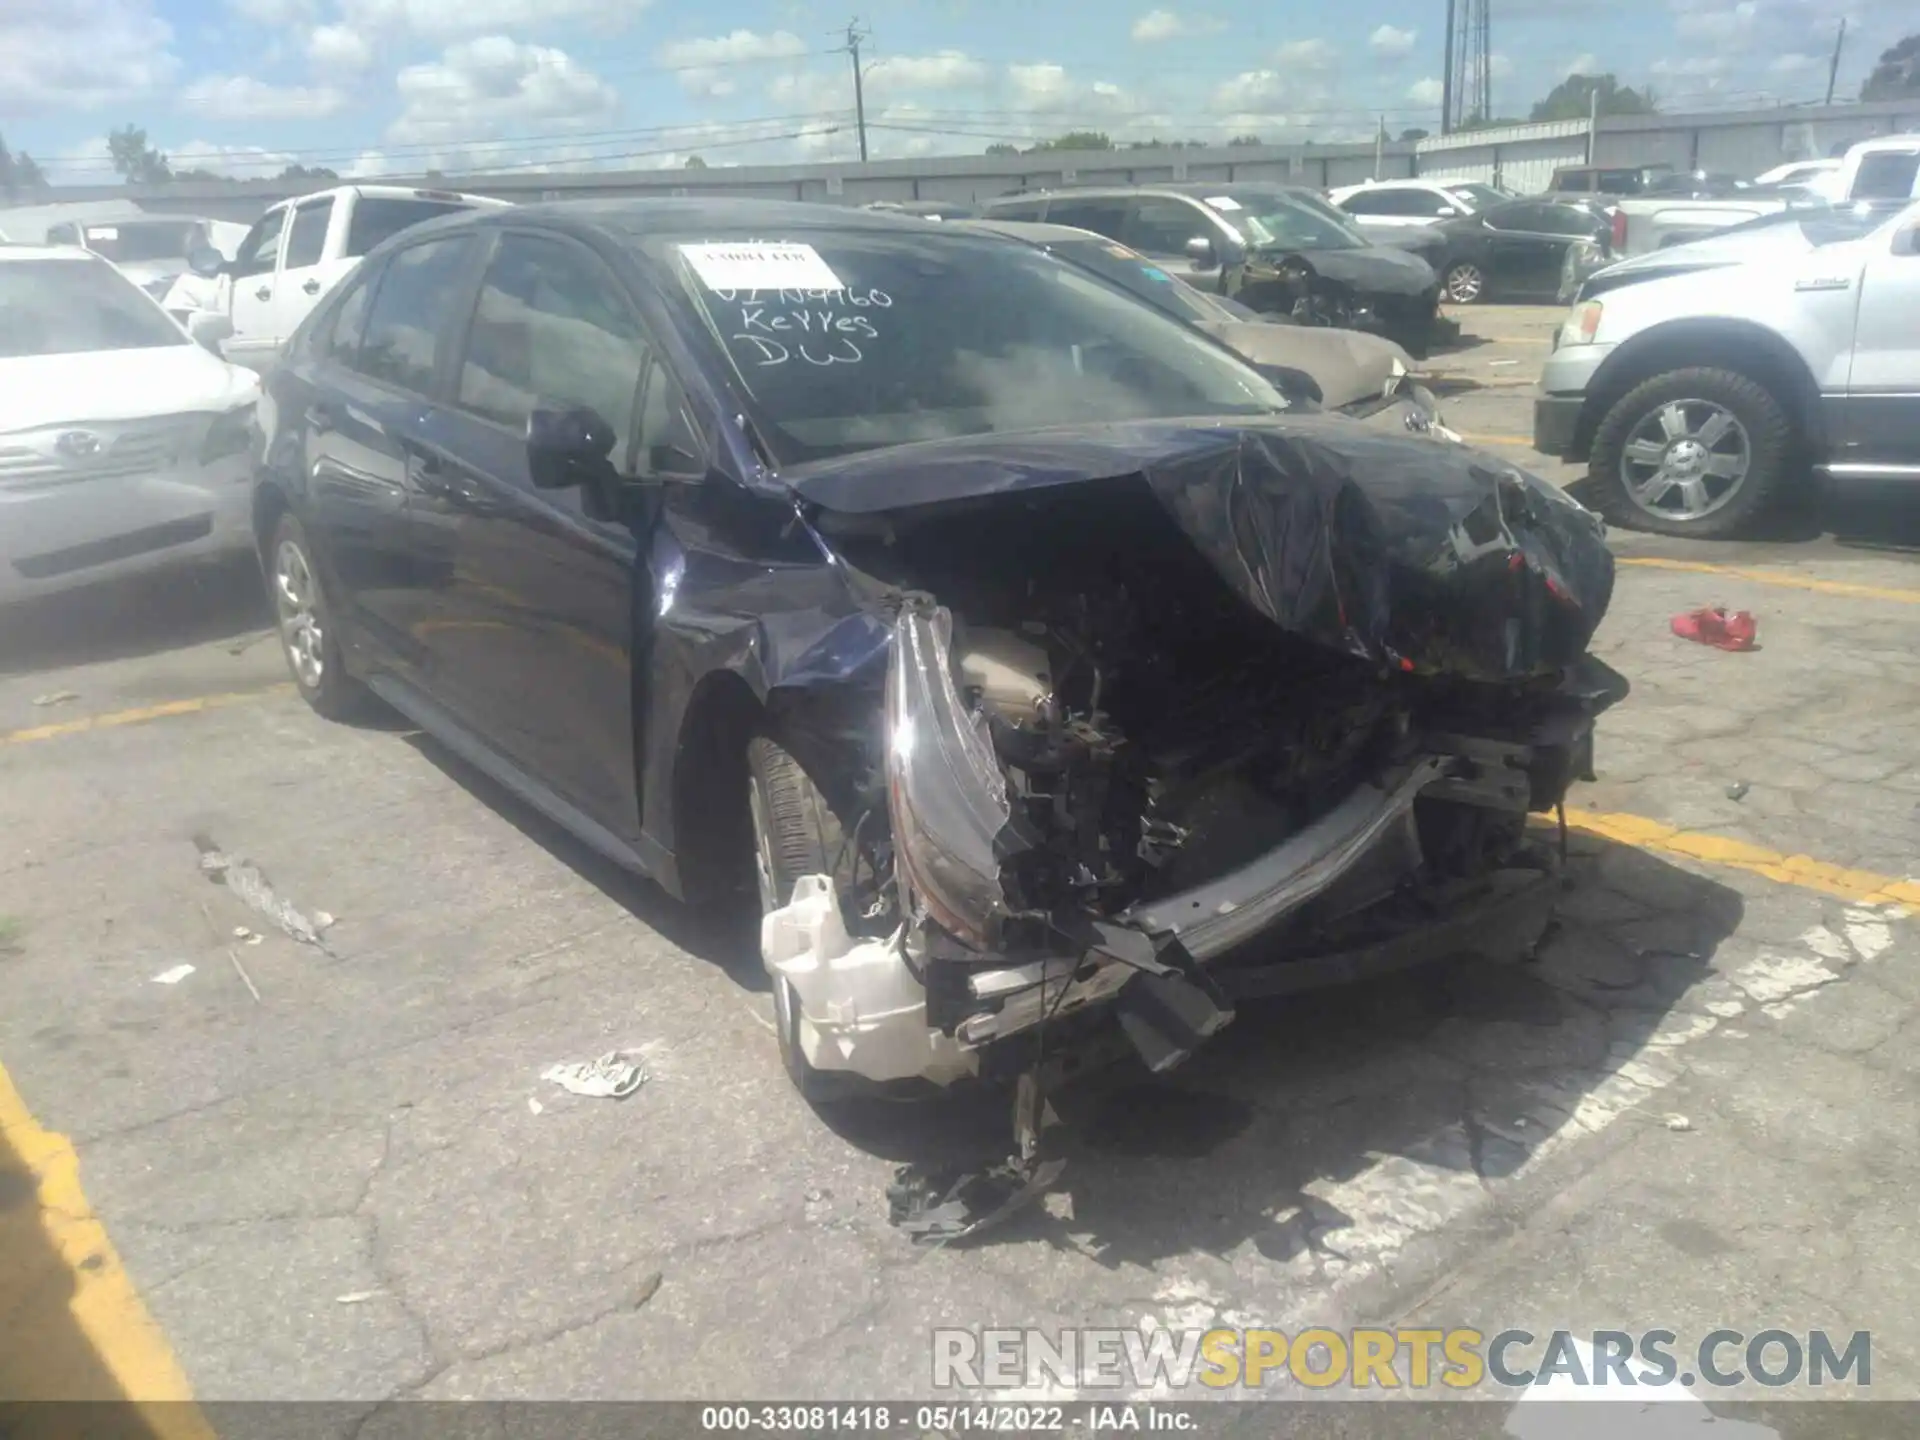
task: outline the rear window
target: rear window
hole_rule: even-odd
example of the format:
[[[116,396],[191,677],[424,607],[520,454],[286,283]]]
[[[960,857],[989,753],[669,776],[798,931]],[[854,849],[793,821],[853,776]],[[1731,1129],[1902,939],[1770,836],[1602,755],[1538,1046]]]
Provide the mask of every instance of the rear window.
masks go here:
[[[85,226],[82,232],[86,248],[117,264],[181,260],[196,243],[204,243],[204,227],[193,221],[136,222]]]
[[[803,245],[761,237],[712,235],[648,239],[646,249],[679,273],[777,457],[788,464],[858,451],[943,438],[1035,429],[1067,422],[1276,413],[1287,403],[1259,373],[1186,326],[1033,247],[932,226],[917,235],[854,231],[806,231]]]
[[[186,335],[126,277],[101,261],[75,259],[0,261],[0,358],[22,358],[191,344]]]
[[[362,256],[387,239],[414,225],[443,215],[462,212],[473,207],[456,202],[413,198],[368,196],[363,195],[356,198],[350,222],[345,254],[349,257]]]
[[[1903,152],[1893,151],[1870,153],[1861,157],[1851,193],[1854,198],[1907,198],[1915,194],[1916,173],[1920,173],[1920,150]]]

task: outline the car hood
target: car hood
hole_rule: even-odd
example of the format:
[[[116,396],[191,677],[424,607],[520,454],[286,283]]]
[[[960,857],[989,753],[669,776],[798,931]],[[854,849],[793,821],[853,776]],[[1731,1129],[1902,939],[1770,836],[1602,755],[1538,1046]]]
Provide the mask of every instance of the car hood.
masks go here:
[[[1288,367],[1306,372],[1320,386],[1325,407],[1336,410],[1360,401],[1381,398],[1395,379],[1418,368],[1403,347],[1387,339],[1351,330],[1275,324],[1256,320],[1198,321],[1195,327],[1216,338],[1256,364]]]
[[[1143,484],[1226,584],[1255,610],[1303,639],[1404,672],[1443,673],[1495,684],[1557,675],[1580,659],[1611,597],[1614,565],[1598,519],[1552,486],[1484,453],[1371,431],[1342,417],[1319,416],[1255,421],[1171,420],[1076,426],[1013,434],[966,437],[872,451],[797,468],[784,476],[831,533],[836,516],[876,517],[957,502],[1018,502],[1021,495],[1052,487],[1085,486],[1090,530],[1097,530],[1104,491],[1111,485]]]
[[[258,378],[184,340],[178,346],[0,359],[0,433],[60,424],[126,420],[190,412],[217,412],[246,403],[258,395]]]
[[[1254,252],[1249,264],[1274,263],[1287,254],[1297,254],[1307,261],[1320,276],[1347,284],[1359,292],[1419,295],[1437,284],[1434,268],[1416,254],[1379,244],[1349,249],[1288,250],[1274,247]]]

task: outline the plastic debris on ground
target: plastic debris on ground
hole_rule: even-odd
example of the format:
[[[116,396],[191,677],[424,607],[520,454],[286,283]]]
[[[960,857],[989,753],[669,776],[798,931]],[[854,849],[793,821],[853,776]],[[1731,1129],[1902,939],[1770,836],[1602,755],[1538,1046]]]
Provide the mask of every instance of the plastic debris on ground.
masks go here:
[[[381,1290],[367,1290],[352,1292],[335,1297],[336,1303],[344,1305],[349,1305],[362,1303],[381,1297],[385,1292]]]
[[[611,1051],[592,1061],[556,1064],[541,1073],[541,1078],[556,1084],[570,1093],[590,1098],[623,1099],[637,1091],[648,1080],[648,1073],[638,1062],[625,1059],[621,1051]]]
[[[1664,1119],[1665,1127],[1670,1131],[1685,1133],[1693,1129],[1692,1123],[1688,1117],[1677,1112],[1666,1115]]]
[[[195,972],[196,966],[183,963],[170,968],[152,977],[153,983],[165,985],[175,985]]]
[[[78,693],[70,691],[60,691],[35,697],[31,702],[34,706],[42,708],[56,706],[81,699]]]
[[[1749,784],[1743,780],[1735,782],[1727,787],[1725,792],[1728,798],[1735,801],[1742,800],[1749,790]]]
[[[1703,607],[1673,617],[1670,623],[1671,631],[1680,638],[1730,651],[1750,651],[1756,647],[1757,623],[1753,615],[1746,611],[1729,612],[1720,607]]]
[[[1038,1199],[1054,1183],[1064,1168],[1065,1160],[1035,1161],[1013,1159],[984,1170],[908,1165],[899,1167],[887,1192],[890,1223],[907,1234],[916,1244],[941,1245],[968,1238],[1000,1223]]]
[[[206,835],[196,835],[193,842],[200,853],[200,869],[212,883],[221,884],[245,904],[297,942],[312,946],[328,953],[322,937],[325,926],[308,917],[276,893],[267,877],[257,866],[243,858],[223,852]],[[257,937],[243,927],[236,927],[235,936],[247,943],[257,943]]]

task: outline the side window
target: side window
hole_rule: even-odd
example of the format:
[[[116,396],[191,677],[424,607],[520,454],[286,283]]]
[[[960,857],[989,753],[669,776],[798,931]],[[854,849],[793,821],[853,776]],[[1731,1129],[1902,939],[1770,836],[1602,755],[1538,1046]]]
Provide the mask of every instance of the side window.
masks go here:
[[[276,266],[281,235],[287,214],[286,208],[281,208],[270,212],[253,226],[237,251],[232,274],[237,279],[272,272]]]
[[[1363,190],[1350,195],[1340,202],[1339,208],[1354,216],[1375,216],[1394,213],[1387,203],[1392,192]]]
[[[642,373],[651,350],[631,309],[609,273],[589,254],[563,241],[511,233],[502,239],[480,290],[460,371],[457,402],[461,407],[519,431],[536,405],[591,407],[625,440],[632,436]]]
[[[77,246],[81,244],[78,226],[69,223],[53,226],[47,232],[47,244],[52,245],[70,245]]]
[[[1600,221],[1591,211],[1572,204],[1552,204],[1538,207],[1540,213],[1539,228],[1545,233],[1566,236],[1590,236],[1603,227]]]
[[[318,264],[322,260],[332,208],[330,199],[302,204],[295,208],[285,258],[285,269],[302,268]]]
[[[694,474],[705,469],[703,449],[682,391],[669,370],[657,360],[649,368],[639,423],[638,473],[643,474]]]
[[[1491,229],[1508,232],[1525,232],[1541,230],[1540,213],[1545,207],[1526,204],[1498,207],[1487,212],[1483,217],[1486,225]]]
[[[1056,198],[1048,203],[1046,213],[1047,223],[1088,230],[1115,239],[1120,239],[1127,208],[1126,203],[1119,199],[1096,199]]]
[[[1134,248],[1151,255],[1178,256],[1184,254],[1188,242],[1197,237],[1214,238],[1215,228],[1191,205],[1181,201],[1157,197],[1145,197],[1133,203],[1123,240]]]
[[[994,202],[988,207],[987,214],[992,218],[1013,221],[1037,221],[1040,217],[1045,201]]]
[[[313,349],[317,357],[351,368],[356,366],[371,298],[377,278],[363,273],[351,279],[344,293],[332,308],[331,315],[315,338]]]
[[[410,247],[394,254],[388,262],[367,316],[356,368],[373,379],[416,393],[431,394],[435,378],[437,338],[456,318],[453,312],[470,249],[466,237],[455,237]]]

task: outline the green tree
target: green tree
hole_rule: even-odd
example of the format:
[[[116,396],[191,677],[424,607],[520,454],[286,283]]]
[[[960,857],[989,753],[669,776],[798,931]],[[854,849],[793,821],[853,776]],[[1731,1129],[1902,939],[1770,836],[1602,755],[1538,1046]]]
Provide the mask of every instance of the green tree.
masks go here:
[[[1016,155],[1021,153],[1016,145],[1005,142],[996,142],[986,147],[984,154],[991,156],[1007,156]]]
[[[1429,137],[1430,131],[1416,127],[1403,130],[1398,138],[1402,142],[1416,142]]]
[[[708,163],[700,156],[696,154],[687,156],[683,168],[691,170],[708,168]]]
[[[1652,95],[1620,84],[1613,73],[1595,76],[1579,74],[1569,75],[1532,107],[1529,119],[1536,122],[1587,118],[1597,95],[1599,116],[1652,114],[1656,109]]]
[[[130,124],[108,133],[109,156],[115,171],[131,184],[146,185],[162,184],[172,178],[170,167],[166,155],[148,146],[146,130]]]
[[[309,180],[334,181],[339,179],[337,172],[327,167],[310,167],[295,163],[287,166],[277,178],[281,180]]]
[[[1865,101],[1899,99],[1920,96],[1920,33],[1905,37],[1884,52],[1862,88],[1861,99]]]
[[[1264,143],[1258,135],[1252,134],[1242,134],[1234,137],[1228,141],[1229,148],[1247,148],[1260,147]]]
[[[1043,140],[1032,147],[1033,151],[1059,150],[1066,151],[1111,150],[1115,148],[1111,138],[1103,132],[1076,131],[1064,134],[1052,140]]]

